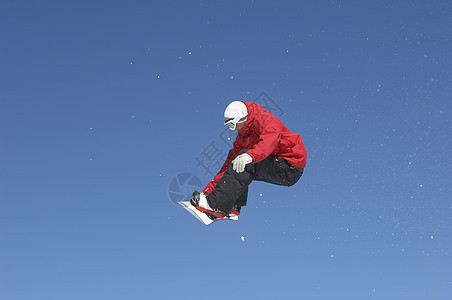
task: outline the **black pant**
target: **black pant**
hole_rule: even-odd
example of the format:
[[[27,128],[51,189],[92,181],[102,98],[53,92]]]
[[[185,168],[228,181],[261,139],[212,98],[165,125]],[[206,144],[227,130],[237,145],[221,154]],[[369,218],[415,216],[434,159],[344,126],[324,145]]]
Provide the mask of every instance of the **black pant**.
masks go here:
[[[279,185],[288,186],[292,186],[299,180],[303,173],[303,169],[294,167],[284,159],[270,156],[260,162],[246,165],[244,172],[238,173],[233,170],[233,165],[231,162],[227,170],[208,196],[207,199],[211,207],[224,213],[228,214],[235,204],[240,207],[246,205],[248,193],[248,187],[253,180],[266,182]],[[247,151],[247,149],[238,153],[237,156]]]

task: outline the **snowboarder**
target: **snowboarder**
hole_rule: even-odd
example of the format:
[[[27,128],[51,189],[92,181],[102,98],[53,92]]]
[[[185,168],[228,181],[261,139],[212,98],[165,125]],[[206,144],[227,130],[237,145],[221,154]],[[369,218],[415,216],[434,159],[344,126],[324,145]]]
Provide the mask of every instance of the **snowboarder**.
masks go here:
[[[285,186],[292,186],[299,180],[303,173],[307,159],[307,153],[300,135],[289,131],[285,125],[275,116],[260,105],[252,102],[233,101],[227,107],[224,113],[225,123],[232,130],[237,130],[238,134],[232,149],[220,171],[201,193],[194,191],[191,197],[191,204],[204,213],[213,220],[220,218],[238,216],[242,207],[246,205],[249,185],[254,180]]]

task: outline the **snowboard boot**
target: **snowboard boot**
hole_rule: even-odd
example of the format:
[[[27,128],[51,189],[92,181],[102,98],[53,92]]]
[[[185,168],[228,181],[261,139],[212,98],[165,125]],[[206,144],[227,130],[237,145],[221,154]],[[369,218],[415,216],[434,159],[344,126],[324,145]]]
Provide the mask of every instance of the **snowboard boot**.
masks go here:
[[[205,213],[210,219],[215,220],[218,218],[224,218],[226,215],[216,210],[212,209],[209,205],[207,200],[207,196],[203,193],[199,193],[198,191],[194,191],[191,197],[191,199],[190,203],[198,210]]]
[[[236,215],[236,216],[240,215],[241,207],[242,206],[234,205],[230,212],[230,215]]]

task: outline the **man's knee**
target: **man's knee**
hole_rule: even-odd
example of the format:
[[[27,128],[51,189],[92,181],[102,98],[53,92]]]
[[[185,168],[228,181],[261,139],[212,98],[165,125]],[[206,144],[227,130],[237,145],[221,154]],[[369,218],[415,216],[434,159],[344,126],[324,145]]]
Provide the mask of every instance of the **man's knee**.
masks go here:
[[[249,172],[248,173],[252,172],[252,164],[247,164],[245,167],[245,171]],[[233,170],[233,165],[232,160],[231,162],[228,166],[228,172],[232,172],[237,173],[237,172]],[[234,159],[240,155],[248,151],[250,149],[244,149],[240,151],[235,155]],[[233,150],[232,148],[229,152],[228,156],[230,155]],[[238,174],[240,174],[239,172]]]

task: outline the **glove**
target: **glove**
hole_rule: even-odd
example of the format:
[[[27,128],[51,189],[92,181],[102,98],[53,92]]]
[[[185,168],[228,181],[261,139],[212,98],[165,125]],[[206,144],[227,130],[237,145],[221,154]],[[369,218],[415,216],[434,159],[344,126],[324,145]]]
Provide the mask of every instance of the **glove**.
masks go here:
[[[243,153],[235,158],[232,162],[233,166],[233,170],[239,173],[243,172],[245,170],[245,166],[253,161],[252,157],[246,153]]]

